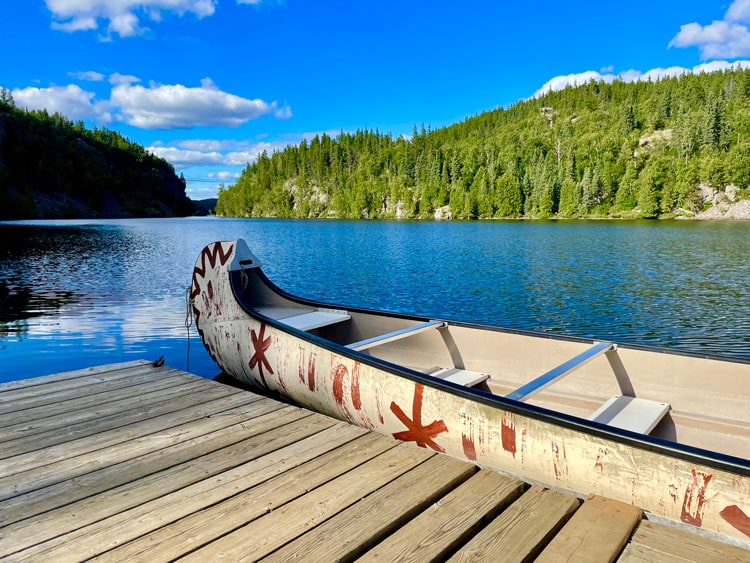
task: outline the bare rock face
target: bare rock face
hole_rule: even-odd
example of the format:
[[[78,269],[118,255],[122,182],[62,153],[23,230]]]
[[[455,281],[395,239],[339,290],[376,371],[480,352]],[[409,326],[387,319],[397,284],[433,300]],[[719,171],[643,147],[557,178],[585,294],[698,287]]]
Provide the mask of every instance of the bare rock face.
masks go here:
[[[434,213],[434,220],[450,220],[452,217],[452,213],[449,205],[447,205],[436,209]]]
[[[700,188],[701,197],[704,203],[705,209],[694,216],[698,219],[721,220],[750,220],[750,200],[738,200],[739,188],[733,185],[726,186],[724,190],[714,188],[711,186],[703,184]]]

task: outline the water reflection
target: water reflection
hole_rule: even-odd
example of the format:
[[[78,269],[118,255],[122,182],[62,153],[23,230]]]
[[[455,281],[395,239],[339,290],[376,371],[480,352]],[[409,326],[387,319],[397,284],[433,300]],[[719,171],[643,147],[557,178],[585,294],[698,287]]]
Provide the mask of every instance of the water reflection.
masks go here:
[[[185,293],[196,257],[205,243],[244,237],[270,277],[288,291],[347,306],[383,309],[515,328],[655,345],[750,358],[750,272],[745,263],[750,250],[750,223],[582,222],[533,223],[529,222],[431,223],[192,219],[24,223],[0,224],[0,381],[133,359],[155,359],[164,354],[169,365],[213,378],[218,371],[195,334],[185,329]]]

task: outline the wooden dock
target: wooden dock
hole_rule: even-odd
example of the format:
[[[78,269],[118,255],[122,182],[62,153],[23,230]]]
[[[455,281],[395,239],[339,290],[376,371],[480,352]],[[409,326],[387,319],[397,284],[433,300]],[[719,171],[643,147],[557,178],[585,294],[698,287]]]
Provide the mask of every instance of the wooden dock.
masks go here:
[[[646,519],[639,509],[600,497],[586,499],[520,481],[293,406],[166,367],[155,368],[148,362],[131,362],[0,384],[0,558],[13,561],[211,561],[215,560],[388,561],[437,560],[540,561],[750,561],[750,551]]]

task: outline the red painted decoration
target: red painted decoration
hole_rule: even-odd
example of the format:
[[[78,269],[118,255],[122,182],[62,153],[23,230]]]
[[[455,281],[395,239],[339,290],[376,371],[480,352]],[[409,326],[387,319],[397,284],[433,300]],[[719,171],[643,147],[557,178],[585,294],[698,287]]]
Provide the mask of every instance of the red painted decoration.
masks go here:
[[[248,364],[251,370],[257,365],[258,369],[263,385],[267,387],[267,384],[264,376],[263,369],[265,367],[271,375],[274,372],[268,360],[265,355],[271,344],[271,337],[264,338],[264,336],[266,325],[261,323],[260,334],[256,335],[255,329],[251,329],[251,339],[255,352]]]
[[[462,443],[464,454],[466,457],[472,461],[476,461],[476,448],[473,439],[469,436],[462,434]]]
[[[394,414],[409,430],[393,433],[394,438],[404,441],[414,441],[419,447],[429,447],[434,450],[440,452],[446,451],[433,440],[437,435],[448,430],[443,420],[435,421],[425,426],[421,422],[422,411],[422,402],[424,386],[416,383],[411,420],[395,402],[391,402],[390,409]]]
[[[683,501],[680,521],[700,527],[702,523],[704,507],[706,500],[706,490],[713,476],[692,470],[693,481],[687,486]]]
[[[510,420],[502,419],[501,426],[501,441],[503,450],[512,454],[515,459],[516,447],[516,435],[515,424]]]
[[[750,537],[750,516],[746,515],[745,512],[736,505],[729,505],[720,512],[720,516],[727,522],[740,532]]]

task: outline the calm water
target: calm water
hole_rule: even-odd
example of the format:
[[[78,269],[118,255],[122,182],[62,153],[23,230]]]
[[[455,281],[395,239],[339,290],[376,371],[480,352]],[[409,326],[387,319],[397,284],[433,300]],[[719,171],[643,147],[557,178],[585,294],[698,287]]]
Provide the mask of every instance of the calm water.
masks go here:
[[[220,371],[207,355],[193,328],[188,339],[185,296],[194,263],[202,247],[211,241],[244,238],[262,262],[268,275],[287,291],[349,306],[378,308],[474,322],[750,358],[750,223],[658,222],[365,222],[193,219],[0,223],[0,382],[112,362],[165,357],[168,365],[212,378]]]

